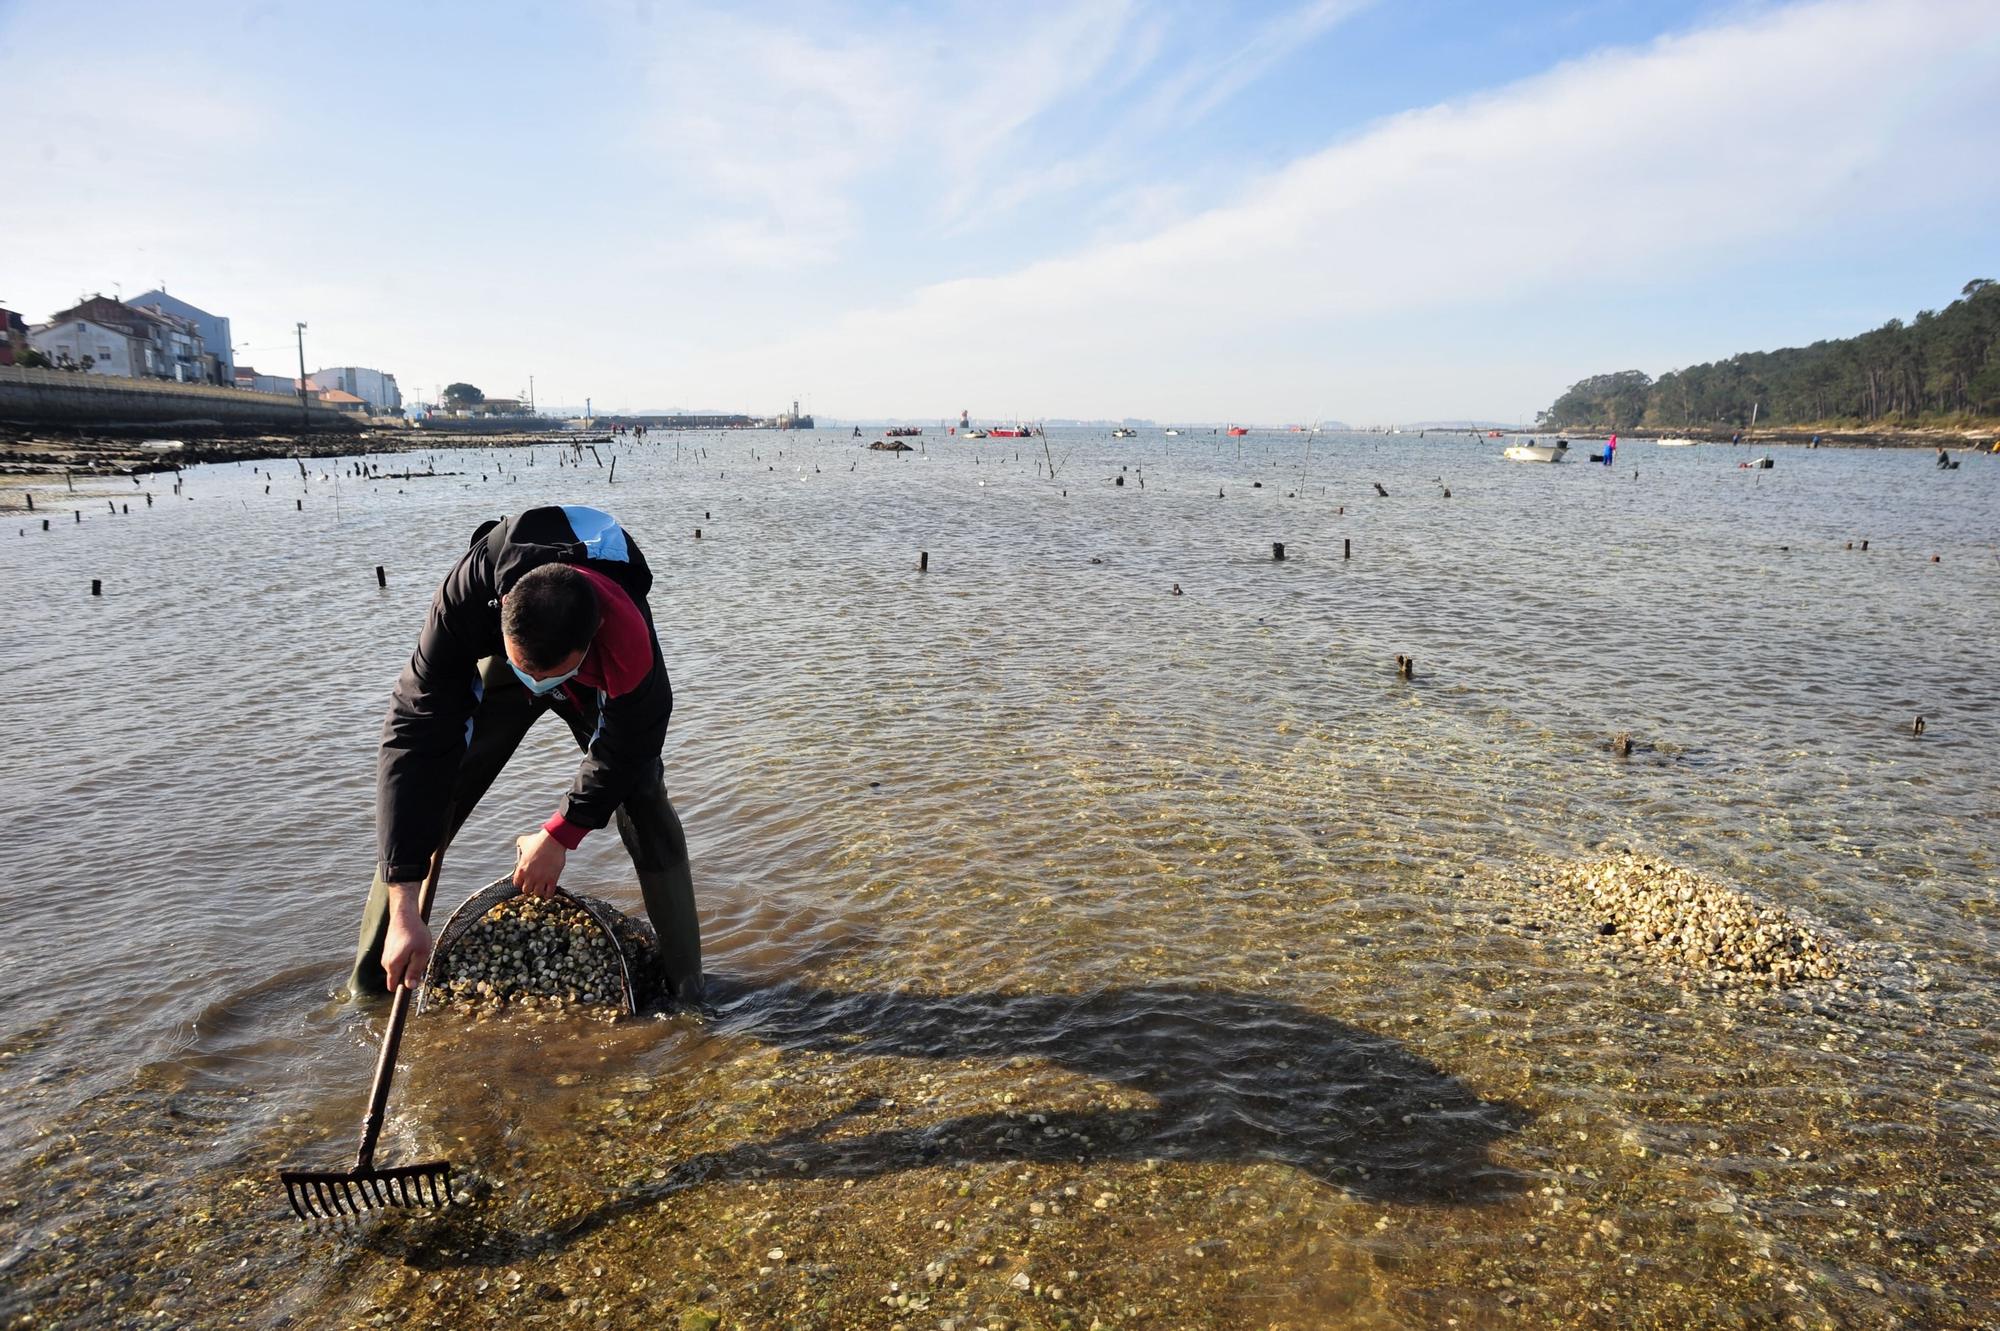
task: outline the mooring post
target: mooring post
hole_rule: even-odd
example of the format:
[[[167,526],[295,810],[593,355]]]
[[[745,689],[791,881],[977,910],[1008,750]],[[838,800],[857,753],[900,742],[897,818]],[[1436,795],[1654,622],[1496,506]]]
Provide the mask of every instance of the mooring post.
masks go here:
[[[1926,726],[1925,718],[1920,714],[1915,719],[1912,726],[1912,734],[1920,736],[1925,732]]]
[[[91,595],[95,597],[101,596],[101,579],[92,579],[91,586]]]
[[[302,498],[296,500],[296,510],[302,512],[303,508],[303,502]]]
[[[377,565],[375,571],[379,588],[386,588],[386,573],[385,566]]]
[[[1629,732],[1620,732],[1613,737],[1611,746],[1613,751],[1621,757],[1629,757],[1633,751],[1633,743]]]
[[[74,519],[77,524],[80,524],[81,518],[81,514],[80,510],[74,510],[73,513]]]
[[[46,531],[50,531],[50,520],[45,517],[42,521],[42,530]]]
[[[1379,482],[1375,482],[1374,487],[1380,497],[1389,497],[1389,492]]]
[[[695,540],[700,540],[702,535],[702,528],[696,527],[693,534]]]
[[[1351,559],[1351,538],[1343,538],[1343,559]]]
[[[1283,561],[1285,558],[1285,545],[1281,542],[1272,542],[1272,559],[1275,561]]]
[[[920,572],[927,572],[928,564],[928,555],[927,551],[920,551],[918,570]]]
[[[1396,659],[1398,674],[1401,679],[1408,680],[1414,680],[1414,657],[1402,654],[1397,654]]]
[[[69,468],[65,468],[65,475],[66,485],[69,491],[73,492],[74,488],[73,481],[73,476]]]
[[[26,501],[27,511],[34,512],[35,508],[33,497],[31,493],[24,492],[24,496]]]
[[[615,473],[617,458],[615,454],[610,465],[607,481],[608,484],[615,483]]]

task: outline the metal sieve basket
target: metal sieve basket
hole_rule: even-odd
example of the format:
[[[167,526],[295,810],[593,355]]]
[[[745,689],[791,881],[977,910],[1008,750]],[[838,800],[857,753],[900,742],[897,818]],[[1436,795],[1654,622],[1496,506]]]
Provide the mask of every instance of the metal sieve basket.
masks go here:
[[[616,968],[608,1003],[621,1017],[634,1015],[658,984],[657,944],[649,924],[627,915],[607,902],[557,889],[551,899],[582,912],[607,942]],[[520,895],[510,877],[503,877],[470,895],[453,913],[436,936],[419,1002],[419,1012],[441,1006],[445,1000],[433,998],[434,988],[454,978],[458,954],[471,930],[497,906]]]

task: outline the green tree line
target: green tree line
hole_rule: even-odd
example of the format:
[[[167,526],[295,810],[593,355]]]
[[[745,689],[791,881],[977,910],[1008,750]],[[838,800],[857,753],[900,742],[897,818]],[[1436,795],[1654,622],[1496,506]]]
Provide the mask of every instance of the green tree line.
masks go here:
[[[1922,310],[1909,324],[1895,318],[1869,333],[1799,347],[1750,353],[1669,372],[1656,379],[1636,370],[1594,375],[1571,386],[1537,420],[1549,429],[1598,429],[1739,427],[1751,421],[1780,425],[1850,420],[1875,422],[1933,417],[2000,415],[2000,284],[1980,278],[1965,285],[1959,298],[1940,311]]]

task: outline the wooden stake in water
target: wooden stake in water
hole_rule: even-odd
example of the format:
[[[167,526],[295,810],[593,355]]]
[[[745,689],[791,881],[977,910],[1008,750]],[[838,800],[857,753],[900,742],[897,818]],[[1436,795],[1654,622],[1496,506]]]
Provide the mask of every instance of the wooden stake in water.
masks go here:
[[[377,565],[375,571],[379,588],[386,588],[386,575],[385,566]]]
[[[920,551],[919,564],[918,566],[919,572],[927,572],[928,564],[928,556],[927,551]]]

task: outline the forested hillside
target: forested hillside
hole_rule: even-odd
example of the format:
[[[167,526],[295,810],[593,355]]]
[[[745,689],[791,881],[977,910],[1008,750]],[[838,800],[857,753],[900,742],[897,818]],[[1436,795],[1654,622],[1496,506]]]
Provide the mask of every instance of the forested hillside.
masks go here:
[[[1964,416],[2000,416],[2000,284],[1983,278],[1966,284],[1959,298],[1941,311],[1923,310],[1908,324],[1898,318],[1858,336],[1767,352],[1748,353],[1663,374],[1656,380],[1637,370],[1595,375],[1572,386],[1538,417],[1543,428],[1622,430],[1645,427],[1672,428],[1736,427],[1750,422],[1754,403],[1759,424],[1781,425],[1840,421],[1881,422]]]

